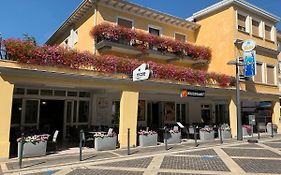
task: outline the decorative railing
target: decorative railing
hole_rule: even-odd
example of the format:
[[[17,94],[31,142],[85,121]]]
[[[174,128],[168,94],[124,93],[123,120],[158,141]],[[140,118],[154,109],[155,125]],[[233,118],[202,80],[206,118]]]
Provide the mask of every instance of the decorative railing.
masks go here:
[[[143,52],[145,52],[150,49],[156,50],[164,54],[168,53],[172,53],[181,58],[186,58],[186,57],[190,58],[194,60],[203,60],[209,63],[211,59],[211,51],[209,48],[201,46],[196,46],[190,43],[181,42],[167,37],[161,37],[153,35],[137,30],[123,27],[106,23],[102,23],[94,27],[93,28],[90,33],[95,39],[97,43],[98,43],[104,40],[120,43],[133,46]]]
[[[62,67],[66,67],[74,69],[85,69],[103,73],[113,74],[118,73],[129,75],[131,75],[133,70],[145,62],[140,60],[131,58],[124,58],[112,55],[96,56],[88,52],[77,52],[79,51],[65,49],[57,46],[37,46],[32,42],[19,40],[9,39],[4,41],[4,44],[9,58],[20,63],[39,65]],[[228,86],[233,86],[234,78],[223,74],[212,73],[208,73],[205,71],[193,69],[181,66],[177,66],[172,64],[163,64],[149,61],[150,68],[153,72],[152,78],[166,80],[170,80],[189,83],[187,84],[195,84],[204,85],[209,84],[218,85],[223,87]]]

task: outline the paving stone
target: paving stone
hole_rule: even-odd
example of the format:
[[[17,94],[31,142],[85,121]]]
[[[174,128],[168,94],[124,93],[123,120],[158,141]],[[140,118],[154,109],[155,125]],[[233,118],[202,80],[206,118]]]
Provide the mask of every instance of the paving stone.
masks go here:
[[[164,172],[160,172],[156,175],[203,175],[201,174],[197,174],[183,173],[178,173]],[[205,175],[206,175],[206,174],[205,173]]]
[[[113,170],[108,170],[92,169],[77,169],[67,174],[68,175],[142,175],[143,173],[144,172],[136,171],[129,171]]]
[[[266,145],[272,148],[281,148],[281,143],[277,143],[276,142],[272,143],[264,143],[264,145]]]
[[[250,173],[268,173],[277,174],[281,174],[281,160],[274,160],[262,159],[264,160],[258,159],[240,159],[237,158],[233,159],[245,172]]]
[[[229,171],[228,167],[227,167],[221,159],[217,157],[189,157],[169,156],[165,156],[161,166],[162,169],[181,169],[196,170],[200,170],[219,171]]]
[[[147,168],[151,162],[153,158],[154,157],[150,157],[148,158],[133,159],[131,160],[120,161],[109,163],[96,165],[96,166],[100,166],[117,167],[125,167],[142,168]]]
[[[49,170],[51,171],[40,172],[28,174],[26,175],[51,175],[59,171],[53,171]]]
[[[243,148],[239,149],[225,148],[223,148],[223,151],[227,153],[229,156],[233,156],[248,157],[272,157],[277,158],[281,157],[281,155],[280,155],[269,150],[263,149],[257,149],[259,150],[253,149],[247,149]]]
[[[239,147],[248,148],[264,148],[261,146],[256,144],[250,143],[246,144],[245,144],[230,146],[231,147],[236,147],[241,148]]]
[[[56,166],[62,164],[70,163],[79,162],[79,155],[77,154],[78,155],[74,155],[68,156],[70,155],[64,156],[63,155],[60,157],[43,157],[39,159],[33,160],[27,160],[23,159],[23,168],[36,168],[44,166],[52,166],[52,165]],[[87,154],[83,155],[83,160],[86,161],[93,161],[99,159],[109,158],[113,157],[117,157],[117,156],[113,154],[108,152],[103,152],[105,153],[91,154]],[[17,162],[6,163],[8,170],[16,169],[19,169],[18,162]]]
[[[195,151],[185,152],[178,153],[178,155],[214,155],[214,156],[218,154],[212,149],[206,149],[204,150],[200,150],[196,151],[195,149]]]
[[[164,145],[160,145],[162,146],[150,147],[143,148],[139,147],[134,149],[129,150],[131,151],[131,155],[135,155],[147,153],[153,153],[166,152],[165,147]],[[168,145],[168,147],[169,151],[182,150],[182,149],[191,148],[192,144],[185,144],[183,145],[179,144],[175,144],[173,145]],[[114,151],[114,152],[120,155],[127,155],[127,150],[125,149],[121,150]]]

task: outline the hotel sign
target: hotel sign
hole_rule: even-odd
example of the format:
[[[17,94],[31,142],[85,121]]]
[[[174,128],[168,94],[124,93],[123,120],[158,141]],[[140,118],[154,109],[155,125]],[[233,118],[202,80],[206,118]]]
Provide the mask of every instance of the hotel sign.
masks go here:
[[[254,50],[256,46],[256,45],[255,41],[251,40],[245,40],[242,45],[242,49],[244,52],[244,57],[243,55],[244,61],[244,76],[247,77],[251,77],[256,75],[256,51]]]
[[[242,50],[245,52],[250,52],[255,49],[256,45],[255,41],[251,40],[245,40],[242,45]]]
[[[136,68],[133,72],[133,79],[134,83],[136,81],[140,81],[149,79],[150,73],[151,72],[149,68],[149,65],[145,63]]]
[[[244,76],[247,77],[251,77],[256,75],[256,51],[252,50],[254,51],[248,52],[244,52]]]
[[[201,90],[192,90],[184,89],[183,91],[182,89],[180,96],[183,97],[205,97],[205,91]]]

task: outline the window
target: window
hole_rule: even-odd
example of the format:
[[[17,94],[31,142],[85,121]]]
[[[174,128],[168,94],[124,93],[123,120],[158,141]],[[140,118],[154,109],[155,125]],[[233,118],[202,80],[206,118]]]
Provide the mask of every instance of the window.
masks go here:
[[[261,36],[260,33],[260,29],[259,31],[260,26],[260,22],[256,21],[257,20],[252,20],[252,34],[255,36]]]
[[[12,112],[11,123],[14,124],[19,124],[21,123],[21,119],[22,105],[22,99],[15,98],[13,99]]]
[[[272,40],[271,35],[271,33],[272,27],[268,25],[265,25],[265,39],[270,40]]]
[[[68,48],[68,38],[64,40],[63,45],[64,48]]]
[[[37,123],[38,111],[38,107],[39,101],[37,100],[26,100],[25,107],[26,110],[25,115],[25,123],[31,123],[35,124]]]
[[[246,32],[246,19],[248,19],[244,16],[240,14],[238,14],[238,30]]]
[[[275,67],[271,65],[268,65],[266,66],[267,70],[267,84],[275,84]]]
[[[160,36],[160,30],[152,27],[149,27],[149,33],[153,35]]]
[[[256,66],[256,75],[254,77],[255,82],[257,82],[262,83],[263,81],[263,64],[261,63],[257,63]]]
[[[132,20],[130,20],[122,18],[117,18],[117,24],[123,27],[130,28],[134,27],[133,26],[133,24]]]
[[[89,116],[89,101],[79,101],[79,120],[77,121],[82,122],[88,122]]]
[[[53,91],[51,90],[46,89],[42,89],[41,91],[41,95],[46,96],[52,96],[53,95]]]
[[[186,42],[186,35],[177,33],[175,33],[175,40],[178,41],[182,42]]]
[[[201,119],[203,120],[204,124],[210,124],[212,123],[211,112],[211,105],[201,105]]]

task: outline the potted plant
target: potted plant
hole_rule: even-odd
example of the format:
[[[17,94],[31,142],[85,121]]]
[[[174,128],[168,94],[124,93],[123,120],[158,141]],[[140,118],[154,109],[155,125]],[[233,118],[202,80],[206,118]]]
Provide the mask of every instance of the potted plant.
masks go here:
[[[155,131],[149,131],[141,130],[138,132],[139,136],[139,145],[142,147],[149,146],[153,146],[157,145],[157,141],[158,135]]]
[[[96,133],[94,136],[95,140],[95,149],[98,151],[112,150],[116,149],[117,137],[117,135],[116,134],[112,132],[111,134]]]
[[[50,135],[46,134],[41,134],[43,135],[37,135],[29,136],[17,139],[18,145],[18,157],[20,156],[21,146],[21,142],[23,142],[23,152],[22,156],[25,157],[32,157],[46,155],[47,142]]]
[[[222,135],[222,139],[227,139],[231,138],[231,129],[228,124],[222,124],[220,128],[218,128],[222,131],[217,133],[219,133],[219,139]]]
[[[177,129],[173,128],[175,129],[169,130],[167,137],[167,143],[170,144],[181,143],[181,132]]]
[[[214,140],[214,132],[213,128],[209,127],[203,127],[205,128],[201,128],[199,134],[200,132],[200,140],[203,141]]]
[[[242,129],[243,136],[250,136],[252,131],[252,127],[249,125],[244,125],[243,124]]]

